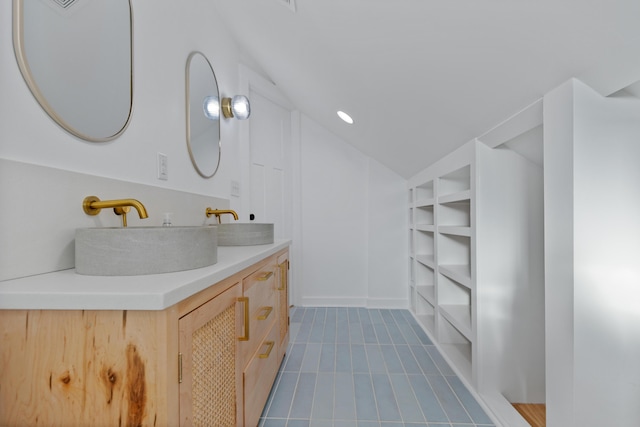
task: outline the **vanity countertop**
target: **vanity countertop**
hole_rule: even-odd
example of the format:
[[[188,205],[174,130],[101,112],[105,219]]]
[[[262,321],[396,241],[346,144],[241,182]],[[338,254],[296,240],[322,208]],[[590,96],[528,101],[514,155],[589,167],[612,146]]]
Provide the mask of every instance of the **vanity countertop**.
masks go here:
[[[291,240],[278,240],[272,244],[252,246],[218,247],[218,262],[212,266],[186,271],[149,275],[131,276],[89,276],[76,274],[72,269],[0,282],[0,309],[100,310],[163,310],[289,246]]]

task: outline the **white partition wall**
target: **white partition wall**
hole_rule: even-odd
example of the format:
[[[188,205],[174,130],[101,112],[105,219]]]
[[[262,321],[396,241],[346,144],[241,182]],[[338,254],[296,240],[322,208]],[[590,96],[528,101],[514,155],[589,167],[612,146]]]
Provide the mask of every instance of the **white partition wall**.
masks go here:
[[[571,80],[545,96],[545,220],[547,333],[547,427],[640,426],[640,367],[640,223],[638,219],[640,202],[640,99],[626,95],[604,98],[578,80]]]
[[[545,327],[544,310],[543,171],[541,167],[505,146],[499,148],[478,150],[479,162],[482,166],[476,192],[477,206],[477,294],[479,363],[478,386],[481,393],[492,399],[500,416],[509,426],[516,425],[510,403],[545,403],[545,354],[544,337]],[[529,143],[542,144],[542,140]]]

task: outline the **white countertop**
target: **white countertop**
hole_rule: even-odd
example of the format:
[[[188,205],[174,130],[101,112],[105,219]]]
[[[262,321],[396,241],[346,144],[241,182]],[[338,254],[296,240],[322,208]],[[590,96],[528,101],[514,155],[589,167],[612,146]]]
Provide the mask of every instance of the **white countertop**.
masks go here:
[[[0,309],[24,309],[145,310],[163,310],[289,246],[291,240],[278,240],[274,244],[253,246],[218,247],[218,262],[212,266],[186,271],[149,275],[131,276],[89,276],[76,274],[73,269],[0,282]]]

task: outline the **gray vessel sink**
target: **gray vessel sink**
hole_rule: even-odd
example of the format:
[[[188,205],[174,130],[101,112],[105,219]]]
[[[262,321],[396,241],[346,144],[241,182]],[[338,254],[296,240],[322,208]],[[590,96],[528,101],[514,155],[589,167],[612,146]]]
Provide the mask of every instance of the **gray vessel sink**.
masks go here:
[[[245,246],[271,244],[274,242],[274,224],[270,223],[225,223],[217,225],[218,229],[218,246]]]
[[[77,229],[75,241],[75,266],[77,274],[103,276],[120,276],[153,274],[189,270],[209,266],[217,263],[217,226],[173,226],[169,227],[86,228]]]

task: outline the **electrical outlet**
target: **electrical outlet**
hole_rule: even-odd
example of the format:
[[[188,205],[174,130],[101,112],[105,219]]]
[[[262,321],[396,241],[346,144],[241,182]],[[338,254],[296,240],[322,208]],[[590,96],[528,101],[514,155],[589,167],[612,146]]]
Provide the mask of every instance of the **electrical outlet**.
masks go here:
[[[230,195],[236,197],[240,197],[240,185],[239,181],[232,180],[231,183]]]
[[[161,180],[168,180],[168,160],[167,155],[158,152],[157,155],[157,178]]]

